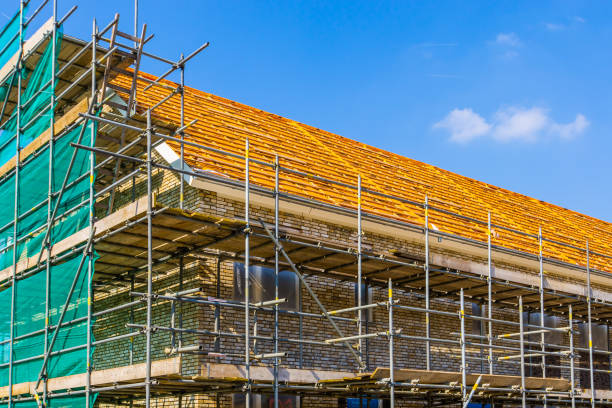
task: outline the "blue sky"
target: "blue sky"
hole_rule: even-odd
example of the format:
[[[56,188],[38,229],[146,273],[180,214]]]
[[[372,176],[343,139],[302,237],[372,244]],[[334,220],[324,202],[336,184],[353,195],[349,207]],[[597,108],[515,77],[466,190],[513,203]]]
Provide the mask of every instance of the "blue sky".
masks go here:
[[[187,66],[186,81],[192,86],[462,174],[612,222],[612,138],[612,91],[610,68],[612,64],[612,5],[604,1],[527,1],[505,2],[474,1],[398,2],[348,1],[178,1],[140,0],[140,18],[156,36],[148,49],[173,59],[209,40],[212,46]],[[133,3],[127,0],[83,1],[66,26],[66,34],[90,37],[92,15],[104,26],[118,10],[124,30],[132,32]],[[59,0],[60,15],[76,1]],[[157,74],[163,68],[150,64],[143,68]]]

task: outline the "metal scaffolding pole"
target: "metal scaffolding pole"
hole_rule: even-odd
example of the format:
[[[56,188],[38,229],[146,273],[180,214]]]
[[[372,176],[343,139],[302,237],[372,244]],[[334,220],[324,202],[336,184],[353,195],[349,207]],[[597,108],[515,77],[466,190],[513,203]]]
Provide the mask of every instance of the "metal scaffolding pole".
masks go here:
[[[544,280],[543,257],[543,244],[542,229],[539,225],[538,237],[539,249],[539,277],[540,281],[539,290],[540,314],[540,326],[545,327],[545,314],[544,291]],[[545,355],[546,353],[545,340],[546,332],[542,330],[541,337],[541,352],[542,350],[541,362],[542,378],[546,378],[546,359]],[[543,397],[543,404],[544,408],[548,407],[547,406],[547,399],[545,394]]]
[[[56,63],[57,19],[57,0],[53,0],[52,9],[52,21],[53,25],[52,29],[51,42],[52,51],[50,84],[51,90],[50,97],[51,113],[49,122],[50,130],[50,136],[48,144],[48,152],[49,156],[48,167],[48,184],[47,207],[47,231],[52,228],[51,216],[52,212],[53,186],[53,162],[54,150],[55,128],[55,92],[56,68]],[[49,325],[50,313],[49,309],[50,295],[51,265],[51,254],[50,245],[48,242],[45,246],[47,254],[45,269],[45,328],[44,351],[46,353],[51,352],[48,350],[49,342]],[[47,406],[48,381],[47,368],[43,373],[44,382],[43,385],[43,405]]]
[[[487,283],[487,299],[488,327],[488,340],[489,348],[487,357],[489,369],[489,374],[493,375],[493,337],[492,306],[493,302],[492,297],[492,241],[491,214],[489,210],[488,214],[487,245],[487,252],[488,256],[487,263],[488,268]]]
[[[461,385],[462,403],[465,403],[467,398],[467,374],[466,351],[466,344],[465,321],[465,309],[464,290],[462,287],[460,290],[460,309],[459,313],[460,319],[460,334],[461,356],[461,371],[462,381]]]
[[[216,299],[220,299],[221,295],[221,259],[219,255],[216,260],[216,266],[215,289],[215,293]],[[214,331],[218,333],[221,331],[220,319],[221,317],[221,307],[219,303],[215,303],[214,326]],[[215,337],[214,346],[214,352],[220,352],[221,348],[221,335]]]
[[[523,301],[522,296],[519,296],[519,316],[520,338],[520,362],[521,384],[521,388],[522,408],[526,408],[526,401],[525,378],[525,364],[524,341],[524,333],[523,310]]]
[[[249,210],[250,204],[249,200],[250,196],[249,185],[249,171],[250,167],[249,160],[249,141],[247,137],[245,144],[245,219],[245,247],[244,252],[245,256],[244,269],[244,291],[245,347],[245,367],[247,383],[246,386],[246,398],[245,407],[250,408],[251,391],[250,366],[250,312],[249,308],[250,304],[249,288],[250,282],[250,217]]]
[[[146,319],[146,369],[145,392],[145,402],[146,408],[151,408],[151,372],[152,358],[151,354],[152,338],[152,299],[153,295],[152,280],[152,269],[153,265],[152,248],[153,243],[152,240],[152,169],[152,133],[151,112],[148,110],[146,115],[147,125],[146,133],[147,153],[146,167],[147,171],[147,296]]]
[[[571,407],[575,408],[575,376],[574,363],[575,357],[574,353],[573,318],[572,307],[571,303],[568,307],[568,323],[569,331],[568,329],[569,337],[569,342],[570,374],[570,385]]]
[[[430,256],[429,251],[429,210],[428,197],[426,194],[424,206],[425,214],[425,224],[424,228],[425,242],[425,263],[424,267],[425,271],[425,309],[430,310],[430,284],[429,280],[430,276],[430,269],[429,260]],[[425,314],[426,336],[426,351],[425,355],[426,361],[426,369],[430,371],[431,367],[430,349],[431,345],[429,338],[431,337],[430,328],[430,315],[428,311]]]
[[[138,0],[134,0],[134,33],[133,35],[136,39],[138,35],[138,22],[139,12],[138,7],[139,3]],[[134,47],[136,47],[139,41],[135,40],[134,43]]]
[[[596,395],[595,395],[594,370],[593,353],[592,330],[592,313],[591,309],[592,299],[591,280],[590,275],[590,255],[589,242],[587,239],[586,244],[586,269],[587,277],[586,275],[587,283],[587,313],[588,335],[589,363],[589,370],[591,393],[591,407],[595,408],[595,401]]]
[[[130,337],[129,340],[129,364],[132,365],[134,361],[134,337]],[[134,309],[133,305],[130,305],[129,310],[129,322],[130,324],[134,324]],[[130,292],[133,292],[135,289],[135,277],[133,273],[130,276]]]
[[[93,247],[89,252],[82,256],[89,256],[87,283],[87,311],[86,368],[86,408],[90,408],[91,404],[91,373],[93,369],[92,360],[92,324],[93,286],[92,282],[93,266]],[[89,196],[89,226],[91,236],[93,240],[94,214],[94,178],[95,156],[94,152],[90,151],[89,159],[90,161],[89,177],[90,175]],[[89,111],[95,113],[97,101],[97,86],[96,69],[91,69],[91,105]],[[97,21],[94,18],[92,29],[92,56],[91,61],[92,67],[95,67],[98,33]],[[92,126],[90,137],[90,147],[95,147],[95,132],[96,126]],[[83,123],[83,133],[86,128],[86,123]],[[69,176],[69,171],[66,175],[66,181]],[[58,200],[56,208],[60,205]],[[52,214],[52,222],[55,214]],[[48,231],[46,237],[50,237]],[[76,148],[74,157],[76,156]]]
[[[179,257],[179,287],[178,292],[183,294],[184,288],[184,256]],[[179,302],[178,308],[179,310],[178,316],[178,320],[179,328],[182,329],[183,327],[183,302]],[[183,332],[181,331],[178,337],[178,347],[181,348],[183,347]]]
[[[395,408],[395,391],[394,368],[394,336],[393,313],[394,302],[393,299],[393,291],[392,280],[390,277],[388,280],[388,304],[389,348],[389,365],[390,369],[389,386],[390,404],[390,408]]]
[[[12,408],[13,404],[12,392],[13,380],[14,338],[16,290],[17,254],[17,250],[18,218],[19,214],[18,207],[19,188],[20,162],[20,144],[21,122],[21,107],[22,77],[21,72],[23,65],[23,44],[24,0],[20,0],[19,23],[19,56],[16,63],[17,87],[16,126],[16,150],[15,165],[14,212],[12,253],[12,272],[10,324],[9,368],[8,391],[8,408]],[[10,89],[6,92],[10,93]]]
[[[358,347],[360,362],[360,371],[362,371],[364,366],[363,361],[363,349],[362,328],[363,324],[361,307],[363,302],[362,297],[362,216],[361,212],[362,208],[362,200],[361,175],[358,175],[357,202],[358,205],[357,210],[357,233],[358,237],[357,260],[357,283],[356,287],[357,291],[357,307],[358,305],[357,313],[358,343]]]
[[[275,157],[275,189],[274,200],[275,204],[274,211],[275,222],[274,227],[274,235],[277,243],[279,238],[279,181],[279,159],[278,154]],[[275,241],[274,251],[275,301],[279,301],[279,248]],[[278,355],[279,351],[279,305],[277,302],[274,306],[274,354]],[[279,384],[278,378],[279,370],[279,358],[275,356],[274,361],[274,408],[279,408],[279,394],[278,390]]]
[[[184,107],[184,83],[185,65],[181,63],[180,68],[180,133],[179,133],[181,141],[180,146],[180,156],[181,170],[184,171],[185,169],[184,154],[184,140],[185,136],[184,129],[184,122],[185,118]],[[180,186],[179,207],[181,210],[184,209],[184,181],[185,177],[184,173],[180,173]],[[184,56],[181,52],[180,59],[182,61]]]

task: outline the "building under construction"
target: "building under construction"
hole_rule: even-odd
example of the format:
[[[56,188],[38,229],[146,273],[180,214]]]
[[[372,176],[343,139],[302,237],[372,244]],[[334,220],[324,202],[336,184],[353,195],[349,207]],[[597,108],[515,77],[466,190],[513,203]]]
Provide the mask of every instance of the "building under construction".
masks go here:
[[[612,312],[612,224],[465,177],[186,86],[184,69],[209,43],[174,60],[146,52],[151,35],[145,24],[122,32],[119,17],[100,25],[93,23],[91,38],[73,38],[63,32],[62,24],[73,12],[58,17],[56,2],[24,0],[0,34],[0,357],[0,406],[13,407],[380,407],[543,407],[612,405],[609,326]],[[153,75],[140,71],[145,59],[167,64],[167,70]],[[39,28],[33,22],[47,19]]]

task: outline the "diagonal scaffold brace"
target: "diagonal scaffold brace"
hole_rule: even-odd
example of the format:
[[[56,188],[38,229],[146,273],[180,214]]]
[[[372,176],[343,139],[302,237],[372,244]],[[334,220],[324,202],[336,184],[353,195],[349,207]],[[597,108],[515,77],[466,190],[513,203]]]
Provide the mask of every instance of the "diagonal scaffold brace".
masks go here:
[[[315,301],[323,314],[330,323],[341,339],[346,337],[338,326],[331,317],[330,314],[306,281],[288,255],[281,243],[276,239],[274,235],[260,217],[259,222],[269,237],[274,243],[293,271],[298,277],[311,296]],[[347,347],[357,362],[360,368],[365,369],[365,366],[357,353],[347,340],[342,341]]]
[[[80,261],[65,302],[57,323],[50,343],[47,351],[44,356],[44,359],[36,383],[33,389],[33,394],[39,408],[46,405],[40,402],[40,397],[37,390],[44,376],[45,370],[54,345],[62,325],[64,317],[77,284],[86,259],[93,255],[91,251],[93,240],[95,233],[95,226],[91,231],[87,244],[83,250],[82,256]]]
[[[42,259],[42,255],[46,247],[49,252],[48,244],[49,246],[50,233],[53,225],[56,219],[58,210],[65,191],[68,184],[70,175],[74,166],[78,150],[76,147],[73,152],[60,189],[57,193],[57,198],[44,236],[36,265],[39,266]],[[80,144],[87,128],[88,118],[86,118],[79,133],[77,144]],[[88,110],[88,114],[93,114],[95,109],[95,103],[96,97],[94,94],[91,98]]]

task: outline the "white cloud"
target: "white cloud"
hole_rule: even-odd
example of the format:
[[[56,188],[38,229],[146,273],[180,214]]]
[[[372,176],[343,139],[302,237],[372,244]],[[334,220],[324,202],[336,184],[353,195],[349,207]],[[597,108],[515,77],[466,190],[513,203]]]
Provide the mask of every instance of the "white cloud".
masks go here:
[[[512,107],[500,110],[495,114],[493,119],[494,125],[492,136],[496,139],[501,141],[522,140],[535,140],[537,136],[547,125],[549,119],[545,110],[536,107],[528,109]]]
[[[590,124],[584,115],[578,114],[573,122],[565,123],[556,123],[549,115],[548,110],[540,107],[525,108],[521,107],[507,107],[498,110],[493,116],[489,122],[471,109],[453,109],[445,118],[433,125],[434,129],[446,129],[450,134],[450,141],[461,143],[466,143],[480,137],[486,137],[501,142],[521,141],[526,142],[535,142],[545,137],[553,137],[565,140],[570,140],[583,133]]]
[[[581,23],[586,23],[586,21],[583,17],[577,16],[575,16],[574,19],[576,22]]]
[[[451,135],[450,140],[456,142],[463,143],[468,142],[480,136],[487,134],[490,130],[490,125],[479,115],[469,108],[467,109],[454,109],[443,119],[435,124],[434,123],[434,128],[439,128],[448,130]]]
[[[578,114],[573,122],[565,124],[553,124],[552,130],[556,133],[563,139],[569,140],[574,138],[584,132],[590,123],[583,114]]]
[[[517,47],[521,45],[520,39],[519,38],[515,33],[511,32],[512,33],[499,33],[496,38],[496,43],[500,45],[508,46],[513,47]]]
[[[545,23],[545,26],[547,30],[552,31],[560,31],[565,29],[566,28],[565,25],[561,24],[553,23]]]

